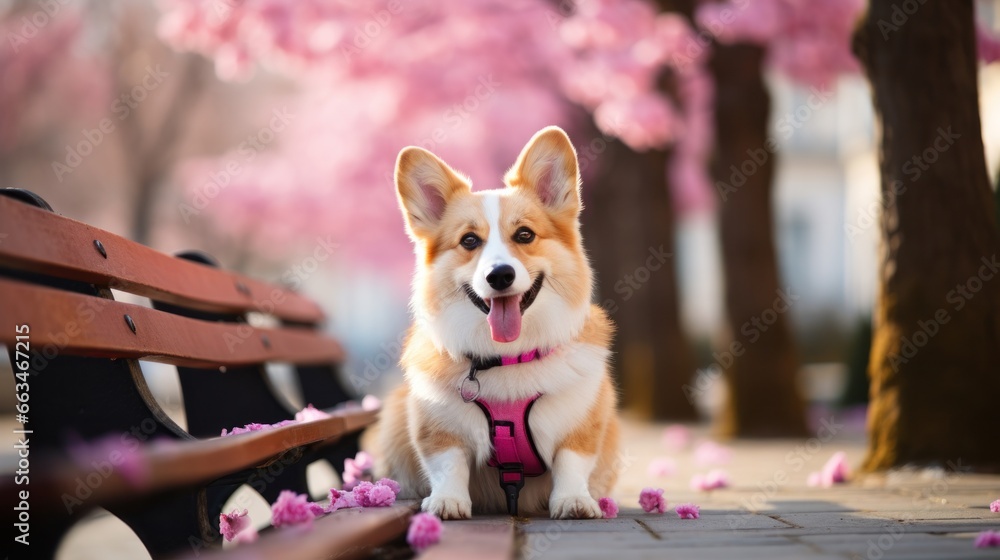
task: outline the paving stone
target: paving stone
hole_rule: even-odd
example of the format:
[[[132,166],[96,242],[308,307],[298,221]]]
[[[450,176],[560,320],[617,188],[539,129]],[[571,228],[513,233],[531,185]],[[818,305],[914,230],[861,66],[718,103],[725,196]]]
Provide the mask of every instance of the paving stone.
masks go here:
[[[879,529],[900,524],[888,519],[865,517],[863,513],[853,512],[816,512],[812,513],[796,513],[773,515],[777,518],[796,528],[809,528],[834,529],[846,532],[859,528],[870,529]]]
[[[547,560],[607,560],[609,556],[623,560],[731,560],[735,558],[751,560],[796,560],[804,558],[845,560],[846,556],[820,553],[818,554],[807,546],[790,543],[785,545],[775,546],[765,546],[735,550],[731,547],[686,548],[677,548],[664,545],[655,548],[631,549],[610,552],[596,550],[582,551],[571,549],[564,550],[554,547],[543,558]],[[528,556],[525,560],[531,560]]]
[[[857,511],[858,508],[835,502],[822,500],[790,500],[782,499],[762,503],[758,502],[752,502],[750,511],[758,513],[776,514],[791,513],[843,512]]]
[[[764,515],[745,513],[730,513],[725,515],[704,516],[695,520],[680,519],[675,515],[651,516],[641,519],[643,523],[653,531],[657,533],[680,532],[705,532],[734,533],[746,530],[788,528],[792,526]]]
[[[532,519],[520,525],[520,529],[526,534],[537,533],[558,534],[562,533],[591,532],[644,532],[643,528],[630,518],[619,518],[615,519],[591,520],[568,520]]]
[[[871,534],[807,535],[793,538],[798,541],[812,546],[825,552],[838,553],[846,553],[852,556],[857,556],[876,558],[883,555],[890,550],[897,554],[902,551],[934,551],[941,553],[949,551],[955,548],[955,544],[941,537],[922,533],[890,532]]]
[[[889,519],[904,522],[909,522],[919,520],[979,520],[990,521],[989,515],[997,516],[987,509],[977,510],[966,508],[931,507],[927,508],[918,508],[905,510],[887,511],[859,512],[855,514],[864,517]]]

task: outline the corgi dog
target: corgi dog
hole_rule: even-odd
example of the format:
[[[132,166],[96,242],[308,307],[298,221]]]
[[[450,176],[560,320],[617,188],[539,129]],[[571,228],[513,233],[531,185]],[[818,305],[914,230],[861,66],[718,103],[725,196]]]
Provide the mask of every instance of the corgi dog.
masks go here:
[[[469,518],[474,512],[550,516],[554,518],[601,518],[598,499],[608,494],[618,477],[613,467],[618,451],[617,396],[607,367],[613,324],[601,308],[591,303],[592,275],[579,232],[581,205],[579,164],[569,137],[557,126],[542,129],[527,143],[499,189],[472,191],[471,182],[429,151],[414,146],[401,150],[395,166],[395,185],[407,232],[415,245],[417,260],[411,304],[413,319],[401,358],[405,382],[385,399],[376,442],[382,473],[398,481],[403,489],[400,497],[422,499],[422,509],[445,519]]]

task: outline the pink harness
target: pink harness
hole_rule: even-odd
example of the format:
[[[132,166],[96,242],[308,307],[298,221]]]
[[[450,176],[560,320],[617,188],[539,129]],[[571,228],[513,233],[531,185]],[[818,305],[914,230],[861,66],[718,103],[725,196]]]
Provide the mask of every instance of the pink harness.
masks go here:
[[[493,452],[488,465],[498,469],[500,484],[507,499],[509,515],[516,516],[519,490],[524,486],[524,476],[539,476],[547,471],[547,467],[535,447],[531,434],[528,419],[531,408],[541,393],[516,401],[494,401],[478,398],[479,384],[476,373],[487,369],[530,362],[548,355],[549,351],[544,352],[536,349],[517,356],[500,356],[484,359],[473,358],[469,375],[463,382],[460,392],[465,402],[475,402],[487,417]]]

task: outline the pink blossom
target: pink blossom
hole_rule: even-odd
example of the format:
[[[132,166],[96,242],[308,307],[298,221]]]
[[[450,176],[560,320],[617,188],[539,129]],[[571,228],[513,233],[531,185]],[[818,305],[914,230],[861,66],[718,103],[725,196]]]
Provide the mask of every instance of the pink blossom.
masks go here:
[[[990,511],[994,513],[1000,513],[1000,499],[999,499],[992,502],[991,501],[990,507]]]
[[[227,542],[231,542],[241,532],[251,529],[256,532],[248,515],[248,510],[244,509],[241,511],[234,509],[231,513],[227,514],[224,513],[220,514],[220,534],[224,537]]]
[[[974,542],[974,546],[977,548],[1000,547],[1000,532],[991,530],[987,530],[978,534]]]
[[[396,499],[396,495],[390,487],[379,484],[375,484],[365,495],[364,507],[387,507],[393,505]]]
[[[730,483],[726,472],[720,469],[714,469],[705,474],[697,474],[693,476],[690,483],[690,487],[695,490],[708,491],[729,487]]]
[[[108,80],[108,63],[96,49],[87,47],[86,42],[92,31],[87,29],[88,10],[63,4],[68,10],[48,10],[42,25],[29,23],[30,18],[39,19],[37,12],[8,6],[0,17],[0,34],[7,39],[7,46],[0,50],[0,66],[3,70],[3,85],[0,89],[0,153],[11,157],[31,139],[54,132],[55,126],[104,113],[111,102],[110,89],[113,80]]]
[[[297,80],[305,92],[292,113],[309,117],[295,119],[277,142],[262,153],[218,195],[204,215],[224,235],[248,240],[269,253],[294,241],[313,240],[318,234],[342,244],[338,256],[385,268],[406,266],[412,252],[401,227],[392,189],[362,187],[382,184],[399,148],[407,144],[426,145],[478,182],[495,182],[509,164],[499,154],[516,154],[527,137],[546,124],[572,128],[578,104],[591,113],[600,129],[642,150],[705,136],[704,120],[688,118],[688,113],[700,111],[696,97],[674,102],[659,91],[665,68],[678,74],[705,63],[708,50],[682,15],[660,12],[647,0],[579,0],[570,14],[560,14],[549,0],[473,3],[454,6],[428,0],[408,1],[404,16],[395,17],[361,48],[355,44],[358,30],[374,24],[368,5],[350,2],[249,0],[226,2],[221,17],[216,3],[187,0],[165,0],[157,33],[175,49],[198,51],[214,61],[217,75],[226,79],[246,79],[259,64]],[[235,151],[213,160],[193,161],[181,179],[189,188],[188,198],[194,200],[210,175],[236,155]],[[679,167],[686,193],[709,184],[697,175],[707,153],[687,149],[675,158],[696,161]],[[461,112],[461,126],[440,126],[441,118],[472,94],[485,92],[476,98],[477,110]],[[266,242],[256,233],[262,220],[279,225],[269,229]],[[484,90],[479,80],[486,77],[502,86]],[[431,142],[429,132],[440,128],[445,133]],[[370,234],[361,242],[354,233],[362,229]],[[707,197],[685,196],[684,200],[703,200]]]
[[[369,507],[369,494],[375,485],[369,481],[365,480],[357,482],[352,491],[358,503],[361,507]]]
[[[306,422],[330,418],[330,415],[324,411],[314,408],[312,404],[308,404],[307,406],[295,414],[295,420],[301,422]]]
[[[639,503],[643,510],[648,513],[664,513],[667,506],[667,502],[663,495],[664,489],[645,487],[640,494]]]
[[[276,527],[291,525],[302,524],[311,525],[314,514],[307,495],[303,494],[297,494],[293,491],[289,490],[283,490],[272,506],[272,525]]]
[[[661,438],[662,442],[667,449],[673,451],[680,451],[686,448],[690,441],[690,432],[688,428],[682,425],[674,424],[664,428]]]
[[[343,486],[345,490],[353,490],[356,485],[362,481],[371,481],[372,477],[373,461],[371,455],[361,450],[353,459],[349,458],[345,459],[344,473],[343,478]]]
[[[721,465],[726,464],[731,460],[732,452],[729,448],[712,441],[704,441],[697,446],[694,451],[694,459],[697,464],[702,465]]]
[[[677,506],[675,510],[678,516],[682,519],[698,519],[700,516],[700,508],[698,505],[687,503],[689,504],[682,504]]]
[[[616,518],[619,512],[619,508],[615,500],[609,497],[601,497],[598,502],[602,513],[602,517],[606,519]]]
[[[412,517],[410,523],[407,533],[407,543],[418,553],[439,542],[443,529],[443,525],[440,519],[436,516],[430,513],[418,513]]]
[[[314,517],[318,517],[328,512],[328,508],[314,502],[309,502],[308,506],[310,511]]]
[[[858,72],[859,66],[850,49],[853,27],[865,4],[863,0],[815,0],[808,2],[788,0],[759,0],[752,2],[729,1],[725,2],[702,3],[697,10],[695,18],[699,26],[715,36],[722,43],[750,42],[767,47],[769,65],[795,81],[820,88],[829,88],[839,74]]]
[[[368,481],[358,481],[353,490],[348,491],[331,488],[329,492],[330,505],[325,510],[330,512],[345,508],[358,507],[388,507],[395,503],[400,487],[396,481],[388,478],[384,478],[375,483]]]
[[[713,469],[706,474],[706,482],[714,489],[725,488],[730,485],[728,474],[723,469]]]
[[[221,433],[221,437],[236,435],[269,429],[273,426],[267,424],[251,423],[241,427],[235,427],[230,431],[224,428]]]
[[[102,471],[108,464],[131,485],[138,486],[144,482],[148,475],[148,465],[141,449],[129,443],[123,436],[115,435],[110,435],[89,442],[77,441],[69,446],[69,452],[74,462],[82,468]],[[156,445],[164,443],[157,440]]]
[[[834,483],[842,483],[846,482],[849,476],[849,468],[846,459],[846,454],[843,452],[836,452],[827,462],[824,466],[822,471],[824,480],[828,480]]]
[[[358,507],[360,507],[356,495],[350,491],[344,491],[333,488],[329,491],[330,505],[326,508],[328,512],[336,511],[340,509]]]
[[[665,457],[659,457],[653,459],[650,463],[647,470],[650,477],[664,477],[673,475],[676,471],[676,462],[672,459]]]
[[[365,395],[361,402],[361,406],[363,410],[370,411],[375,411],[381,409],[381,400],[373,395]]]
[[[383,478],[376,482],[376,486],[377,485],[385,486],[391,489],[394,494],[398,496],[401,489],[400,485],[395,480],[388,478]]]
[[[822,470],[819,472],[810,473],[806,483],[810,486],[832,487],[833,485],[846,482],[849,476],[849,468],[846,461],[846,454],[842,452],[837,452],[832,455],[830,459],[826,462]]]

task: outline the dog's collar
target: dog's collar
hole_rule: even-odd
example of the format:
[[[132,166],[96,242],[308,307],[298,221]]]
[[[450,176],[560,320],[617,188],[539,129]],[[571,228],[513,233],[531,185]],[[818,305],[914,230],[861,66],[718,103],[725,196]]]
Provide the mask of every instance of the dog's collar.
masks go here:
[[[477,398],[480,390],[480,384],[476,376],[477,372],[499,367],[527,363],[548,356],[554,350],[546,349],[534,349],[519,355],[482,357],[471,356],[467,358],[471,361],[469,374],[463,381],[459,391],[461,396],[465,402],[471,402]]]

